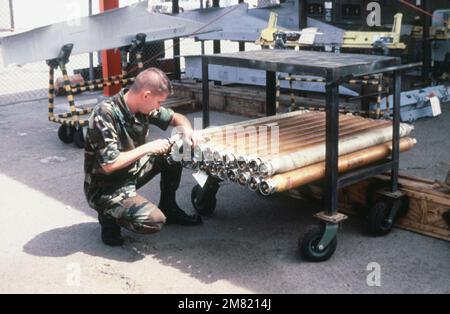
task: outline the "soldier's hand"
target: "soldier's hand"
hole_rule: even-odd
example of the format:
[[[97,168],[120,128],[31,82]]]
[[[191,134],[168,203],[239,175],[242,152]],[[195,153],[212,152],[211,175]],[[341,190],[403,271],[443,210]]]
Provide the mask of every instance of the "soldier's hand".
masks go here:
[[[149,153],[155,155],[161,155],[166,154],[169,150],[171,145],[167,139],[158,139],[156,140],[148,143],[145,145],[148,145]]]
[[[192,130],[191,132],[187,132],[185,133],[185,137],[187,144],[191,146],[192,148],[196,146],[200,143],[204,141],[204,140],[203,136],[199,133]]]

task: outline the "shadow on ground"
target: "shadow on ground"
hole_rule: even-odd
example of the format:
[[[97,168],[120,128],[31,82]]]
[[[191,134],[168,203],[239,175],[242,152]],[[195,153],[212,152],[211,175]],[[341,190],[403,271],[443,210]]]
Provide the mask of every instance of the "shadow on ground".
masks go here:
[[[302,230],[314,222],[312,216],[316,205],[282,197],[265,198],[245,188],[232,184],[224,184],[219,191],[216,211],[211,218],[205,218],[202,226],[189,227],[167,226],[158,234],[144,236],[123,232],[126,242],[123,248],[112,248],[104,246],[100,240],[100,230],[97,223],[83,223],[42,232],[23,246],[25,253],[37,256],[62,257],[79,252],[112,260],[131,263],[150,256],[166,265],[177,269],[205,283],[226,280],[236,285],[256,292],[267,293],[299,292],[352,291],[349,282],[357,282],[357,291],[366,291],[365,276],[367,262],[376,260],[389,263],[395,260],[396,266],[392,267],[391,278],[400,280],[404,269],[411,269],[411,273],[415,273],[416,261],[420,262],[422,258],[414,255],[411,246],[420,248],[424,259],[442,251],[442,243],[421,236],[408,237],[408,245],[404,245],[408,234],[395,229],[387,238],[375,239],[362,235],[363,225],[359,218],[350,218],[344,225],[345,229],[338,234],[338,250],[329,261],[319,264],[305,263],[297,257],[297,240]],[[0,155],[0,172],[44,194],[92,217],[96,217],[96,213],[87,206],[82,190],[83,178],[83,151],[73,146],[61,143],[57,137],[58,126],[46,121],[46,101],[0,107],[0,128],[2,132],[1,151],[9,153]],[[180,206],[191,211],[190,192],[195,183],[189,171],[184,171],[178,196]],[[159,197],[158,176],[140,191],[154,203]],[[220,118],[222,123],[229,123],[243,118],[215,113],[214,119]],[[153,127],[151,138],[157,138],[166,134]],[[406,291],[416,291],[418,286],[411,284]],[[393,282],[389,291],[396,291],[397,283]],[[309,282],[301,284],[305,277]],[[329,283],[324,289],[323,282]],[[429,275],[422,274],[425,279]]]

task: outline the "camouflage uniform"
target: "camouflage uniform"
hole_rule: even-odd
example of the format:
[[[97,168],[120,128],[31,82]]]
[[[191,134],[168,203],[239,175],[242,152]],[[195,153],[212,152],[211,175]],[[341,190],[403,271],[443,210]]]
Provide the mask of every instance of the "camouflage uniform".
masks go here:
[[[156,174],[161,173],[161,185],[171,185],[172,189],[177,190],[181,176],[181,165],[177,164],[169,166],[163,157],[147,155],[128,166],[109,174],[103,172],[102,165],[113,163],[121,152],[131,150],[145,143],[145,139],[149,128],[149,124],[153,124],[164,130],[168,128],[173,116],[173,111],[162,107],[146,115],[139,113],[133,115],[124,100],[125,89],[116,95],[102,102],[95,107],[89,119],[89,125],[86,137],[84,170],[85,174],[84,191],[89,205],[99,213],[115,220],[117,224],[132,231],[140,233],[152,233],[160,230],[166,218],[159,208],[143,197],[137,194],[136,190],[153,178]]]

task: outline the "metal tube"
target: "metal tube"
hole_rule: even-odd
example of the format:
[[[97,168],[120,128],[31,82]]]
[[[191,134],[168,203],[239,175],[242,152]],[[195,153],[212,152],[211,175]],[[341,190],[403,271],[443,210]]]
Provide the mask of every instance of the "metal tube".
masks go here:
[[[301,124],[297,123],[292,126],[285,128],[281,128],[280,135],[277,139],[280,145],[279,150],[270,153],[275,153],[280,155],[297,150],[306,146],[319,143],[324,141],[324,121],[313,120],[311,117],[311,121],[305,121]],[[273,144],[271,141],[259,142],[259,133],[253,138],[248,139],[244,141],[244,136],[239,136],[239,141],[234,141],[234,145],[222,147],[218,151],[214,151],[214,160],[219,161],[220,155],[228,154],[228,160],[235,160],[235,154],[246,156],[239,161],[241,170],[247,169],[246,163],[251,161],[251,156],[261,157],[265,157],[269,156],[269,149]],[[390,121],[365,119],[360,117],[348,116],[341,116],[341,125],[340,132],[344,135],[348,135],[368,129],[390,126]],[[204,145],[211,147],[217,147],[218,143],[211,141]],[[198,148],[194,148],[194,155],[198,161],[200,157],[197,152]],[[223,149],[223,153],[219,152]]]
[[[279,148],[276,152],[269,149],[272,144],[271,142],[261,143],[257,142],[247,143],[240,149],[236,151],[236,146],[228,149],[233,150],[238,154],[245,155],[248,159],[246,161],[242,160],[242,162],[250,162],[256,158],[265,158],[277,156],[281,156],[294,151],[299,151],[303,148],[310,145],[324,142],[324,129],[313,128],[312,130],[303,133],[296,130],[295,129],[285,135],[281,135],[279,138]],[[344,135],[349,135],[366,130],[390,126],[390,121],[372,121],[368,119],[358,119],[355,123],[341,124],[340,132]],[[251,172],[256,172],[250,168],[255,167],[255,160],[252,165],[249,165]],[[249,156],[255,156],[255,157],[248,160]],[[241,147],[238,144],[237,147]],[[262,162],[258,162],[259,165]]]
[[[271,130],[271,135],[265,137],[266,141],[258,145],[261,141],[261,137],[259,133],[254,134],[254,136],[247,136],[246,132],[242,134],[238,134],[236,139],[231,147],[233,148],[236,153],[247,154],[255,149],[259,147],[262,149],[264,144],[268,144],[267,141],[273,137]],[[315,128],[324,122],[319,122],[312,124],[309,123],[302,125],[302,127],[295,126],[286,128],[282,128],[276,131],[275,136],[276,136],[275,141],[280,141],[282,137],[288,136],[289,133],[291,137],[294,130],[298,134],[302,133],[302,130],[310,130]],[[271,145],[273,143],[270,141]]]
[[[296,111],[288,113],[281,114],[274,116],[266,117],[238,122],[222,126],[211,127],[206,129],[201,130],[201,135],[206,136],[215,132],[220,132],[224,130],[228,127],[251,126],[259,126],[264,124],[277,122],[279,123],[284,120],[291,119],[298,116],[303,115],[312,115],[316,113],[305,111]]]
[[[262,180],[260,184],[260,192],[264,195],[269,195],[278,192],[282,192],[291,189],[322,179],[325,175],[325,161],[305,167],[296,169],[282,174],[276,175],[268,179]],[[385,158],[389,156],[392,150],[392,144],[390,141],[385,143],[368,148],[348,154],[339,157],[338,166],[338,171],[343,172],[357,168]],[[409,150],[416,144],[416,140],[408,137],[400,139],[400,150],[403,152]]]
[[[237,169],[231,169],[226,172],[227,178],[231,181],[237,181],[237,179],[239,175],[239,173]]]
[[[256,176],[252,176],[249,181],[248,184],[248,188],[253,191],[258,191],[260,184],[262,179],[260,177]]]
[[[300,148],[316,143],[324,142],[324,129],[315,129],[304,133],[295,131],[280,137],[279,138],[280,147],[278,152],[269,151],[268,147],[271,143],[266,142],[261,144],[257,143],[251,143],[255,145],[249,145],[245,147],[247,155],[251,155],[253,154],[260,157],[264,157],[268,156],[272,153],[277,153],[280,155],[297,150]],[[341,125],[340,129],[341,135],[348,135],[370,129],[373,129],[383,127],[387,127],[391,124],[385,120],[383,124],[378,125],[366,120],[366,121],[363,120],[352,124]]]
[[[284,124],[280,126],[279,131],[280,138],[281,137],[288,133],[291,134],[295,133],[299,134],[303,130],[311,130],[316,128],[325,123],[322,115],[315,116],[317,117],[312,117],[308,120],[298,121],[293,121],[288,124]],[[227,145],[229,149],[235,152],[242,151],[243,143],[241,142],[245,140],[245,145],[249,146],[258,142],[259,140],[259,136],[258,129],[256,129],[257,134],[255,134],[256,138],[254,140],[250,139],[246,139],[247,135],[247,132],[239,132],[233,136],[233,141],[231,146],[224,140],[223,136],[223,132],[218,135],[222,135],[222,137],[218,136],[213,138],[210,138],[211,142],[214,142]],[[351,117],[348,116],[342,116],[342,121],[347,120]],[[354,118],[361,119],[363,118],[355,117]]]
[[[261,165],[259,169],[260,174],[266,176],[285,172],[312,164],[324,160],[326,153],[324,144],[316,144],[305,149],[299,152],[295,152],[272,160]],[[364,131],[356,135],[340,137],[339,142],[336,138],[336,147],[339,143],[339,153],[342,155],[392,140],[392,135],[393,131],[392,126],[380,129]],[[414,127],[406,124],[400,124],[400,137],[404,137],[409,135]]]
[[[248,172],[241,172],[238,176],[238,182],[239,184],[244,186],[247,185],[251,177],[250,173]]]
[[[245,125],[241,123],[234,125],[230,125],[222,128],[218,127],[214,128],[214,131],[208,132],[208,129],[201,133],[204,137],[213,141],[222,143],[226,143],[227,136],[225,127],[228,127],[228,130],[237,129],[235,130],[239,131],[241,127],[243,129],[252,126],[258,131],[261,126],[270,126],[274,125],[278,126],[281,134],[288,132],[294,129],[303,128],[314,125],[317,123],[325,123],[324,114],[323,112],[310,112],[310,115],[305,114],[304,116],[297,117],[294,119],[287,119],[284,121],[278,121],[278,124],[273,123],[251,124]],[[353,116],[345,115],[340,116],[341,123],[347,119],[351,119],[355,120],[359,119],[361,120],[364,118]],[[239,132],[235,135],[239,138],[245,136],[245,132]]]

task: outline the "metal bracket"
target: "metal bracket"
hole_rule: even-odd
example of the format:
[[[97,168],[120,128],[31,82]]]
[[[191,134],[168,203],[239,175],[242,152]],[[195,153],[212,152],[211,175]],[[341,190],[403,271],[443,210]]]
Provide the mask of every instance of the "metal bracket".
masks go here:
[[[402,200],[401,198],[406,196],[407,195],[403,192],[399,190],[392,192],[388,189],[385,189],[377,191],[377,193],[390,199],[393,201],[392,206],[389,212],[388,218],[387,218],[389,223],[392,223],[395,219],[400,209],[402,204]]]
[[[316,218],[320,220],[324,221],[328,223],[337,224],[347,219],[348,217],[348,216],[341,213],[336,213],[336,214],[331,216],[326,214],[325,210],[321,212],[317,213],[313,216]]]
[[[62,46],[58,56],[56,59],[57,59],[60,65],[63,64],[65,65],[66,64],[69,62],[69,58],[72,51],[74,45],[72,44],[64,44],[66,45]]]
[[[58,66],[62,67],[69,62],[69,58],[73,48],[73,44],[67,44],[63,46],[62,46],[57,58],[46,60],[47,65],[57,70]]]
[[[137,35],[136,33],[135,39],[132,40],[131,45],[129,49],[129,52],[138,53],[142,53],[146,40],[146,34],[142,33],[138,33]]]
[[[405,196],[406,194],[403,192],[399,190],[393,192],[387,189],[382,189],[384,190],[380,190],[376,192],[380,194],[381,195],[386,196],[386,197],[394,199],[398,199]]]
[[[48,59],[50,60],[46,60],[47,65],[50,67],[54,69],[57,69],[59,65],[58,61],[56,60],[58,59]]]
[[[327,223],[325,226],[325,230],[323,235],[317,246],[318,249],[321,250],[325,249],[331,242],[335,237],[337,235],[338,229],[338,224],[330,223],[332,224]]]

